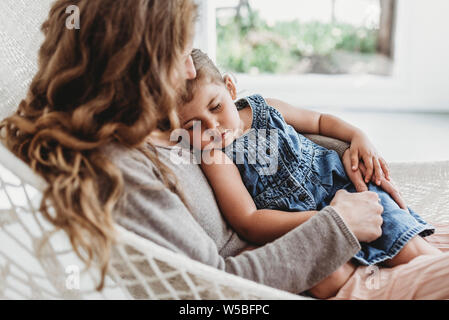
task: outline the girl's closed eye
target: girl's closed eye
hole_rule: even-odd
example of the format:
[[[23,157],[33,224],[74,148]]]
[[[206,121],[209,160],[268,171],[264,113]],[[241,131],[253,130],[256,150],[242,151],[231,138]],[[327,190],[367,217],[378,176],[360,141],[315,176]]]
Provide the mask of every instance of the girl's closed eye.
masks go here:
[[[222,105],[220,103],[218,104],[214,107],[209,110],[211,111],[217,111],[221,110]]]
[[[216,112],[221,110],[222,108],[222,104],[220,103],[218,104],[214,107],[210,109],[208,109],[212,112]],[[183,128],[188,131],[189,131],[193,129],[193,126],[188,126],[190,127]]]

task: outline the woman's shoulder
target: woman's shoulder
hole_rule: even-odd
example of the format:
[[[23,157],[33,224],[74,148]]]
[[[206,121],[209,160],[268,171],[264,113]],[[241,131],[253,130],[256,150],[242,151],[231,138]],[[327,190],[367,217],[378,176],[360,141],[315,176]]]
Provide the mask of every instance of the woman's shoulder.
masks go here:
[[[147,183],[151,181],[159,180],[155,172],[156,168],[155,164],[137,148],[131,148],[119,143],[114,142],[104,146],[101,150],[104,156],[116,166],[122,173],[125,179],[135,181],[141,183]]]
[[[122,144],[116,142],[112,142],[102,147],[101,152],[110,160],[117,164],[120,164],[124,162],[148,162],[151,166],[152,162],[145,157],[143,153],[138,150],[138,148],[132,148]]]

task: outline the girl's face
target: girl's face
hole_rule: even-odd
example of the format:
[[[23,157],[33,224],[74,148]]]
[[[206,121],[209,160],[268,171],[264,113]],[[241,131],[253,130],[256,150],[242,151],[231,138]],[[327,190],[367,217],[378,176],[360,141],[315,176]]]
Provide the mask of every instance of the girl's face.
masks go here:
[[[182,128],[188,131],[190,139],[190,144],[195,148],[203,150],[222,148],[232,143],[241,133],[243,125],[237,109],[234,103],[236,97],[234,84],[230,78],[226,77],[224,83],[211,82],[203,79],[197,84],[197,88],[192,101],[180,107],[179,114]]]

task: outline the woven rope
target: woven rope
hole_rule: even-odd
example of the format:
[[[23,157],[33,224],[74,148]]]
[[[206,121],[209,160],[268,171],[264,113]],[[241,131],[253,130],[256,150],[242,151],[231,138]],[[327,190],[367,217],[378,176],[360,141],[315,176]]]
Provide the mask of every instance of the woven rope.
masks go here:
[[[449,223],[449,161],[442,162],[418,163],[393,163],[390,166],[394,180],[399,187],[408,205],[425,218],[434,223]]]
[[[66,235],[61,231],[52,234],[54,228],[42,218],[38,208],[45,183],[31,171],[29,167],[14,156],[0,144],[0,239],[1,246],[0,257],[0,298],[7,299],[263,299],[300,299],[301,297],[255,283],[223,272],[167,250],[116,225],[119,235],[118,244],[114,247],[106,287],[101,293],[94,290],[100,276],[91,269],[83,271],[84,266],[73,251]],[[74,267],[79,270],[79,288],[70,284],[74,274],[69,272]]]
[[[33,76],[37,70],[37,54],[40,44],[43,40],[43,36],[40,31],[40,26],[45,19],[49,11],[51,0],[27,1],[29,0],[1,0],[0,5],[0,59],[1,63],[0,84],[0,119],[2,119],[18,106],[19,103],[26,95],[27,90]]]

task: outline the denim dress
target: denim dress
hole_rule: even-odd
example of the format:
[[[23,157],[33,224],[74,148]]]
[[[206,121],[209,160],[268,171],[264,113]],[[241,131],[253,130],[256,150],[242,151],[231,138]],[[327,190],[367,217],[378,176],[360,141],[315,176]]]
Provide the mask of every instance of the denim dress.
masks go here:
[[[251,129],[222,150],[236,164],[245,185],[252,197],[258,209],[272,209],[290,212],[320,210],[329,204],[338,190],[345,189],[349,192],[356,192],[355,188],[347,176],[342,163],[337,152],[327,149],[316,144],[297,132],[293,127],[287,124],[280,113],[274,108],[268,105],[261,95],[253,95],[236,101],[236,105],[239,110],[250,105],[252,112],[252,124]],[[417,235],[426,236],[434,233],[434,227],[423,220],[420,216],[410,209],[410,213],[400,208],[390,196],[375,184],[369,183],[368,187],[370,191],[376,192],[379,196],[384,209],[383,213],[382,236],[373,242],[360,244],[362,248],[353,258],[363,265],[372,265],[394,257],[410,239]]]

